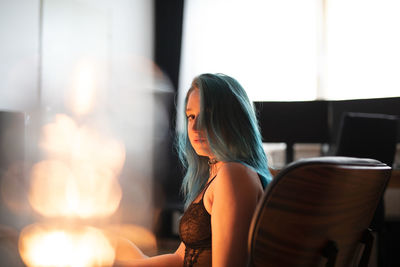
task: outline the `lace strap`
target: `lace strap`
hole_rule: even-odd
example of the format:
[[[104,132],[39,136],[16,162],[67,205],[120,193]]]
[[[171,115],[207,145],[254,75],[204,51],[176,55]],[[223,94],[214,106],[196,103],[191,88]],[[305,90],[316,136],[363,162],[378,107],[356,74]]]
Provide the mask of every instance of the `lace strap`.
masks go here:
[[[202,200],[203,200],[205,193],[211,183],[216,177],[216,175],[208,182],[207,183],[204,188],[203,191]]]

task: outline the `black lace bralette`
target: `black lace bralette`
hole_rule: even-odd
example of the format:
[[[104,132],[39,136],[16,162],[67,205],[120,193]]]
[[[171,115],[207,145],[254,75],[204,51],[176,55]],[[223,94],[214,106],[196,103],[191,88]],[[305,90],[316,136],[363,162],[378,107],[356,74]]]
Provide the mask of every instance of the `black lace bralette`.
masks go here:
[[[179,230],[180,236],[182,241],[186,247],[184,263],[184,266],[204,266],[204,264],[196,264],[200,261],[211,265],[211,217],[205,208],[204,203],[204,196],[207,189],[210,184],[215,178],[215,175],[206,185],[202,192],[202,197],[200,201],[195,203],[191,203],[183,215],[180,221]]]

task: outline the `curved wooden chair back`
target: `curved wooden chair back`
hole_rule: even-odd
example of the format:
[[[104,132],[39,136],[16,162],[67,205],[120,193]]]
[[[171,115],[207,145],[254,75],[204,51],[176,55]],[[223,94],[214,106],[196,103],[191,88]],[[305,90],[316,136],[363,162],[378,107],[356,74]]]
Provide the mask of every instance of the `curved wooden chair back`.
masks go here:
[[[368,231],[374,212],[388,182],[391,172],[391,168],[377,160],[342,157],[321,157],[301,160],[290,164],[277,175],[267,188],[254,214],[249,234],[249,266],[289,267],[298,266],[347,266],[367,265],[372,244],[372,236]]]

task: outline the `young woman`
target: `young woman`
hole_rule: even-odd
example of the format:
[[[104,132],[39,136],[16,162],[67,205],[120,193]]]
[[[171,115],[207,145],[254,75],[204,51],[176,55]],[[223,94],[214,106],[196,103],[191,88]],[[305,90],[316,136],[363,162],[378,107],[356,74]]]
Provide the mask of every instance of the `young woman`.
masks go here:
[[[184,133],[178,137],[177,144],[180,158],[187,171],[183,181],[182,190],[185,196],[185,202],[186,210],[180,221],[180,234],[182,241],[179,247],[175,253],[148,258],[139,251],[134,251],[135,260],[119,263],[119,266],[187,266],[200,267],[207,266],[222,267],[245,266],[247,259],[247,239],[252,216],[265,187],[271,179],[262,145],[261,137],[253,107],[241,85],[234,78],[221,74],[203,74],[195,78],[185,100],[185,110],[186,116]]]

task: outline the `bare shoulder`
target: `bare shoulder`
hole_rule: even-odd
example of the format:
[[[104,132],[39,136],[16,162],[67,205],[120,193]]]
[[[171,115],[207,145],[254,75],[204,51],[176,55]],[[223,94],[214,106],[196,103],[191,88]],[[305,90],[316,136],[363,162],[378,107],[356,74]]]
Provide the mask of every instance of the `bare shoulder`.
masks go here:
[[[214,182],[210,186],[204,196],[204,204],[207,211],[211,214],[214,209],[213,207],[216,201],[221,203],[221,207],[235,207],[242,204],[244,207],[248,207],[257,202],[260,198],[262,196],[263,190],[258,174],[254,170],[247,166],[236,162],[225,162],[220,168]]]
[[[257,192],[262,191],[262,186],[258,174],[251,168],[243,164],[236,162],[225,162],[221,167],[218,173],[217,178],[216,184],[225,187],[231,187],[244,189],[249,190],[253,192]]]
[[[221,167],[218,173],[219,177],[225,177],[225,179],[242,180],[248,179],[257,181],[258,179],[258,175],[254,170],[247,166],[241,163],[237,162],[225,162]]]

